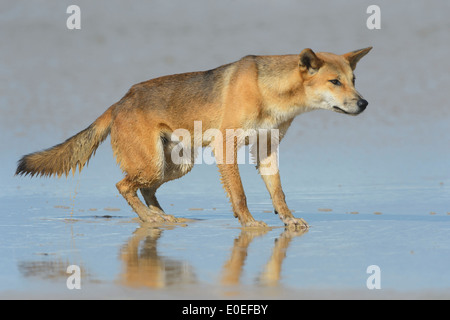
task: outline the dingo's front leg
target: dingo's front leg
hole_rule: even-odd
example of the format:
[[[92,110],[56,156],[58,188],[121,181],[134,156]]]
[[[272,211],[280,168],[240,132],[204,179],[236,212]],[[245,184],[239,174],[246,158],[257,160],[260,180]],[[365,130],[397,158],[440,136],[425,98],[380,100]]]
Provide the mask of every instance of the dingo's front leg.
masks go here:
[[[257,168],[261,175],[270,194],[273,204],[275,211],[286,226],[293,229],[298,229],[296,228],[304,229],[308,228],[308,224],[303,219],[295,218],[290,210],[287,205],[285,199],[285,195],[282,189],[281,184],[280,176],[278,170],[264,170],[269,166],[272,168],[278,168],[277,161],[277,156],[276,152],[272,152],[268,157],[258,162]]]
[[[225,141],[222,145],[223,149],[215,147],[214,152],[221,177],[221,181],[230,200],[235,217],[237,217],[243,227],[268,227],[263,221],[256,221],[250,213],[247,206],[246,198],[239,172],[237,161],[237,145],[234,141],[234,146],[229,144],[227,152],[231,152],[228,157],[224,156],[225,152],[222,152],[227,149],[227,144]]]
[[[240,177],[239,173],[238,166],[233,164],[217,164],[221,175],[221,179],[225,190],[227,194],[230,199],[235,217],[237,217],[243,227],[268,227],[265,223],[261,221],[256,221],[250,213],[247,206],[246,198]]]

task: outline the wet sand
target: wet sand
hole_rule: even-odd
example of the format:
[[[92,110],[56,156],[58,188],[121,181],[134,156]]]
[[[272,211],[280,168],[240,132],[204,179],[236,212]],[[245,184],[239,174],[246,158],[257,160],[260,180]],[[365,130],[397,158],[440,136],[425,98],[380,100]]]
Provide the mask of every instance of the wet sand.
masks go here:
[[[0,51],[0,161],[0,298],[131,299],[399,299],[448,299],[450,295],[450,165],[450,112],[447,101],[449,74],[448,17],[450,4],[436,1],[379,1],[382,22],[380,31],[366,29],[368,3],[357,1],[324,2],[268,1],[249,1],[242,3],[163,1],[126,3],[122,1],[78,1],[82,11],[82,30],[70,31],[65,26],[67,4],[5,2],[0,3],[0,36],[8,45]],[[166,213],[192,220],[177,226],[143,227],[114,187],[122,175],[113,158],[108,138],[82,173],[60,179],[35,179],[14,177],[16,161],[25,154],[53,146],[88,126],[104,110],[123,96],[132,84],[162,75],[213,68],[251,54],[283,54],[300,52],[304,48],[342,53],[371,45],[375,48],[356,67],[357,89],[370,102],[366,111],[357,118],[320,110],[297,117],[280,146],[280,172],[289,207],[312,226],[305,234],[286,232],[274,211],[262,181],[251,163],[240,166],[249,207],[256,219],[265,221],[273,228],[264,232],[243,232],[233,215],[214,166],[199,163],[184,179],[166,184],[156,194]],[[66,285],[68,265],[81,267],[81,290],[68,290]],[[370,264],[381,268],[381,289],[368,290],[366,283]]]

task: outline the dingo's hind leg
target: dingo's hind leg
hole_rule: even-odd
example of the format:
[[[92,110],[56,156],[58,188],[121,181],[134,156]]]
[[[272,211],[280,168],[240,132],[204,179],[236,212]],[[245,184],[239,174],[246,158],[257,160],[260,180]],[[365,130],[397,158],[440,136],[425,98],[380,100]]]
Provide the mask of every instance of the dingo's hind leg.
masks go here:
[[[157,188],[153,187],[150,187],[146,188],[140,188],[140,191],[150,211],[158,215],[164,219],[164,221],[173,222],[181,222],[181,219],[176,218],[172,215],[170,215],[166,214],[160,205],[155,195]]]
[[[149,122],[147,118],[137,113],[130,113],[117,116],[111,132],[111,140],[115,156],[122,169],[126,174],[125,178],[115,185],[121,194],[143,222],[177,222],[174,217],[165,214],[158,202],[155,195],[157,188],[163,184],[167,179],[165,176],[166,167],[164,151],[165,145],[160,128],[160,124],[153,122]],[[147,205],[140,200],[137,194],[139,188]],[[130,128],[134,129],[130,133]]]
[[[118,190],[132,208],[138,215],[140,219],[144,222],[165,222],[164,218],[156,211],[144,205],[137,195],[137,190],[140,186],[127,175],[124,179],[117,183],[116,186]]]

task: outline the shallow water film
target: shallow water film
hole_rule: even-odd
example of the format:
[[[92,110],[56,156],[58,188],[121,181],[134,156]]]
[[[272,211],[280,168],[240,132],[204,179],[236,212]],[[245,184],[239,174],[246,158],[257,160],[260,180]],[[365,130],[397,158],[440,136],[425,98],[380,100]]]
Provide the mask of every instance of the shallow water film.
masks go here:
[[[381,12],[380,29],[368,29],[366,8],[372,3],[357,1],[247,1],[243,2],[193,1],[76,1],[81,11],[81,30],[67,29],[68,3],[1,1],[0,6],[0,34],[3,44],[0,55],[0,299],[304,299],[370,299],[391,298],[450,299],[450,113],[447,96],[450,73],[448,36],[450,3],[439,1],[377,1]],[[164,185],[157,191],[158,201],[167,214],[188,219],[183,223],[149,226],[141,223],[114,186],[123,176],[114,159],[108,137],[81,173],[60,178],[14,177],[18,160],[24,155],[56,145],[90,125],[104,111],[123,96],[132,84],[169,74],[211,69],[249,55],[297,54],[305,48],[340,54],[373,45],[372,51],[358,63],[356,88],[370,104],[358,117],[323,110],[302,114],[294,120],[279,148],[281,183],[290,209],[311,226],[308,230],[286,230],[273,208],[269,194],[253,163],[243,163],[239,167],[250,213],[270,227],[265,229],[243,229],[233,215],[216,166],[199,162],[187,176]]]

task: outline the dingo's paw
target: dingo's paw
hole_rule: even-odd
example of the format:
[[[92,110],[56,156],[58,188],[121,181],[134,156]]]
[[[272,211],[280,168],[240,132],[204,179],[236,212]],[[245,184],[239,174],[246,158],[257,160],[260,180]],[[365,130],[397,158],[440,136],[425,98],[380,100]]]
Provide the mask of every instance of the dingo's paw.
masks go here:
[[[244,224],[243,225],[244,228],[268,228],[268,226],[265,222],[261,221],[250,221]]]
[[[288,229],[294,229],[292,230],[299,229],[308,229],[309,227],[309,226],[304,219],[300,218],[288,218],[283,221],[285,225]]]
[[[164,220],[164,221],[168,222],[175,223],[179,222],[177,218],[172,215],[166,214],[161,214],[161,216]]]
[[[141,219],[144,223],[156,224],[160,224],[165,222],[166,220],[161,216],[157,214],[150,214],[152,215],[148,215]]]

